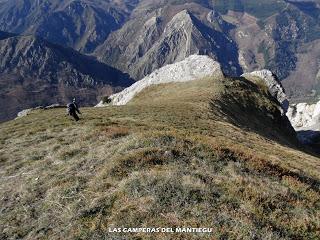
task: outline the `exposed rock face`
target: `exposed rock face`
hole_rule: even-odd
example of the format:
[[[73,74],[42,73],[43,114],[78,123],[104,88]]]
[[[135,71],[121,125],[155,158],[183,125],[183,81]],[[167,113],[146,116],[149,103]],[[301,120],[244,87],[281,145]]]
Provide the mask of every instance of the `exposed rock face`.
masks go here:
[[[33,36],[14,36],[0,40],[0,95],[1,99],[0,106],[0,121],[6,120],[15,117],[18,111],[24,109],[42,105],[47,105],[55,103],[64,103],[74,96],[78,96],[82,105],[94,104],[101,95],[108,94],[122,89],[132,83],[128,76],[104,64],[98,62],[73,50],[62,47]]]
[[[262,70],[244,74],[242,76],[248,79],[255,77],[262,79],[268,88],[271,95],[281,104],[283,117],[287,117],[293,127],[297,133],[297,137],[300,142],[304,144],[319,144],[320,140],[320,100],[318,103],[310,105],[306,103],[293,104],[289,105],[289,102],[286,95],[281,83],[275,74],[268,70]]]
[[[309,105],[310,104],[304,103],[292,104],[289,109],[287,113],[287,115],[290,119],[294,127],[299,130],[300,129],[304,129],[308,128],[312,129],[313,128],[316,130],[320,130],[320,129],[316,129],[320,127],[320,100],[318,103]]]
[[[285,114],[288,110],[289,106],[289,102],[284,89],[281,83],[278,79],[276,75],[271,72],[271,71],[264,69],[265,70],[255,71],[250,73],[246,73],[241,76],[247,78],[253,77],[257,77],[263,80],[267,86],[271,95],[278,100]]]
[[[173,64],[167,65],[157,70],[148,76],[129,87],[125,89],[121,92],[110,96],[112,106],[113,105],[124,105],[128,103],[134,96],[140,92],[145,88],[149,86],[158,84],[174,82],[185,82],[199,79],[210,76],[223,76],[221,69],[220,64],[216,62],[208,56],[193,55],[180,62]],[[101,107],[105,105],[102,102],[97,105],[97,107]]]
[[[183,10],[177,13],[171,18],[163,16],[165,10],[157,10],[153,15],[133,20],[124,25],[122,29],[112,34],[102,46],[97,49],[96,54],[99,59],[130,74],[134,78],[138,80],[157,69],[165,65],[180,61],[193,54],[204,54],[208,55],[220,63],[225,73],[229,75],[237,75],[241,73],[241,68],[238,63],[237,48],[234,42],[228,37],[226,33],[218,31],[207,26],[188,10]],[[209,12],[207,18],[210,24],[215,24],[223,28],[223,24],[228,25],[217,13]]]
[[[31,112],[35,110],[34,108],[29,108],[31,109],[26,109],[19,112],[18,111],[17,118],[19,118],[24,117],[31,113]]]
[[[298,132],[298,136],[300,140],[305,143],[309,143],[320,142],[320,101],[315,104],[302,103],[290,105],[287,115],[296,131]]]
[[[320,95],[319,89],[319,83],[316,76],[319,69],[318,63],[320,59],[320,23],[319,19],[320,13],[319,5],[306,1],[287,1],[283,0],[257,1],[249,4],[243,0],[219,1],[180,1],[172,3],[172,1],[142,1],[137,5],[130,20],[118,31],[111,34],[105,42],[95,53],[98,58],[115,67],[127,72],[134,78],[138,80],[161,66],[182,60],[181,57],[185,57],[191,54],[206,54],[220,62],[223,70],[228,75],[237,75],[242,69],[247,72],[265,68],[269,69],[276,74],[283,83],[291,99],[302,101],[315,96],[309,96],[310,90],[316,93],[313,95]],[[181,28],[174,28],[180,24],[171,24],[176,20],[181,23]],[[150,19],[157,19],[156,23]],[[151,22],[155,23],[149,28]],[[179,49],[176,53],[173,49]]]

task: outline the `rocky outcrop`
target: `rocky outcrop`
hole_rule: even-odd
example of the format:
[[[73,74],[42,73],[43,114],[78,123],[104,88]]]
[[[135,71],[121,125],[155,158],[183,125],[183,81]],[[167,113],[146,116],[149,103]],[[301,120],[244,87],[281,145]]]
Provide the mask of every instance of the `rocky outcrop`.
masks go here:
[[[62,104],[54,103],[56,104],[52,104],[48,106],[40,106],[33,108],[25,109],[17,113],[17,117],[14,119],[20,119],[18,118],[24,117],[37,110],[47,110],[59,108],[66,108],[66,106],[64,105],[60,105]]]
[[[271,72],[271,71],[264,69],[265,70],[255,71],[250,73],[246,73],[241,76],[247,78],[253,77],[257,77],[263,80],[266,85],[268,88],[271,95],[280,103],[284,113],[288,112],[289,105],[289,101],[285,93],[285,91],[281,83],[278,79],[276,75]]]
[[[232,39],[228,37],[226,33],[209,27],[197,18],[191,11],[185,10],[180,11],[170,18],[164,17],[164,10],[160,10],[149,16],[143,16],[138,19],[134,19],[125,24],[122,29],[110,35],[110,36],[102,46],[98,48],[95,54],[99,60],[103,61],[123,71],[128,73],[137,80],[141,79],[155,70],[163,66],[184,60],[188,56],[196,54],[204,54],[209,56],[219,62],[227,75],[236,75],[242,72],[240,65],[238,63],[237,48]],[[208,12],[207,20],[211,26],[215,23],[219,28],[223,28],[223,19],[218,17],[218,13]],[[229,26],[225,21],[225,26]]]
[[[18,113],[16,119],[27,116],[28,115],[33,111],[38,109],[42,109],[40,108],[31,108],[29,109],[25,109],[19,112]]]
[[[301,142],[306,143],[313,143],[316,141],[320,141],[320,101],[314,104],[301,103],[295,104],[290,105],[287,115],[296,131],[298,132],[298,136]]]
[[[121,92],[110,96],[111,101],[110,105],[124,105],[128,103],[132,98],[144,89],[149,86],[159,84],[174,82],[185,82],[199,79],[210,76],[223,76],[221,69],[220,64],[216,62],[208,56],[192,55],[184,60],[174,64],[167,65],[155,71],[143,79],[137,82],[131,86],[125,89]],[[100,102],[96,107],[101,107],[105,106],[104,102]]]
[[[270,93],[281,104],[283,117],[289,119],[290,123],[288,122],[293,127],[297,134],[297,137],[300,142],[304,144],[308,144],[312,145],[320,143],[320,102],[310,105],[306,103],[302,103],[294,104],[289,105],[289,102],[282,85],[275,74],[268,70],[262,70],[260,71],[256,71],[249,73],[243,74],[242,76],[254,82],[257,82],[252,78],[256,78],[262,79],[266,86],[267,86]]]
[[[287,113],[287,115],[291,121],[292,125],[297,129],[304,129],[308,128],[310,129],[314,128],[316,131],[316,128],[320,128],[320,101],[315,104],[299,103],[290,105],[290,107]]]

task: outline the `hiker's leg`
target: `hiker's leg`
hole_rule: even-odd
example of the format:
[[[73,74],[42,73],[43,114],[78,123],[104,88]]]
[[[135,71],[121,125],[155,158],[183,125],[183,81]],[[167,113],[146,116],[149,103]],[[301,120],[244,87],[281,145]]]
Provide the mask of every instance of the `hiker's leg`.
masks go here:
[[[78,121],[78,117],[76,113],[75,112],[71,112],[70,115],[75,119],[73,120]]]
[[[76,112],[75,112],[73,116],[75,120],[75,121],[79,121],[80,118],[79,117]]]

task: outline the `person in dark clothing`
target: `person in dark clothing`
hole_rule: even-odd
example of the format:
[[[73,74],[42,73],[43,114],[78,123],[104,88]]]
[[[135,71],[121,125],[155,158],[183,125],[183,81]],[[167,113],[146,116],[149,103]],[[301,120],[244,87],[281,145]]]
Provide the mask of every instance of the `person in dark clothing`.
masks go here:
[[[82,114],[81,113],[78,106],[76,102],[76,99],[74,98],[71,104],[70,102],[67,106],[67,111],[68,115],[72,116],[75,120],[75,121],[79,121],[80,119],[78,115],[77,116],[77,112],[78,114]]]

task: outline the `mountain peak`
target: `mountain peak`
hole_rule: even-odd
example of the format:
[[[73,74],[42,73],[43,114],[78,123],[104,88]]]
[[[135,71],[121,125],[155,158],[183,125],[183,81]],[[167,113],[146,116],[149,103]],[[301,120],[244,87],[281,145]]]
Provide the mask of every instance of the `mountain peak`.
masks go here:
[[[187,10],[182,10],[182,11],[177,13],[168,24],[164,32],[168,33],[166,34],[171,34],[172,32],[170,31],[178,31],[182,30],[186,32],[184,33],[187,35],[191,35],[192,32],[193,22],[191,13]]]

